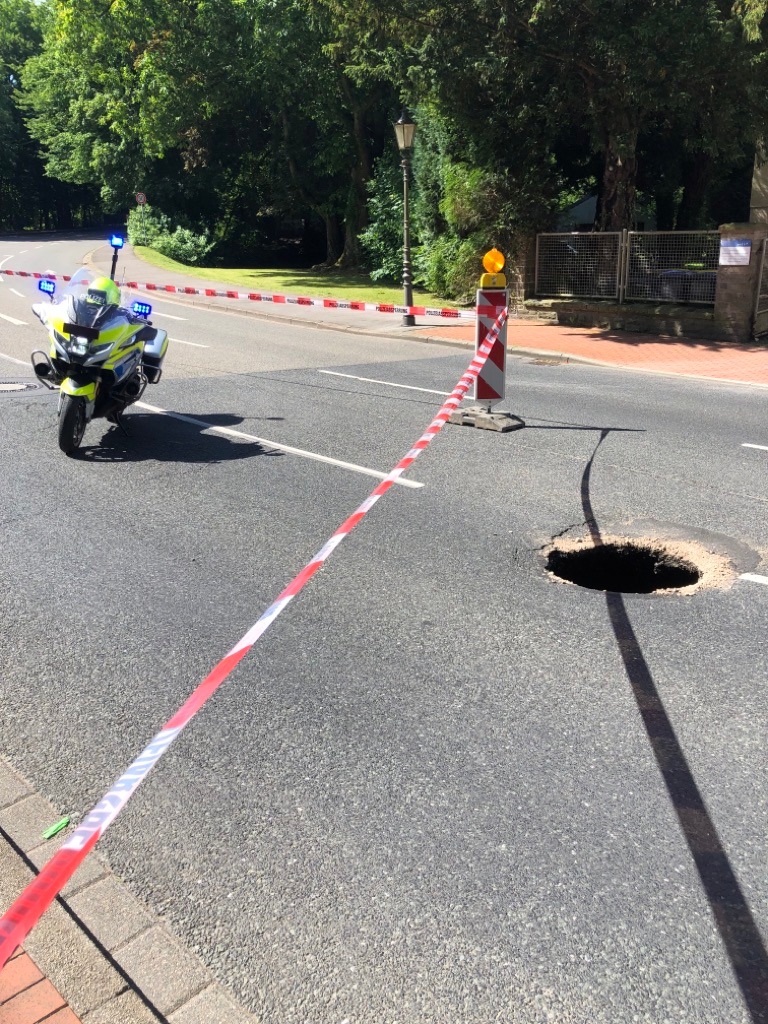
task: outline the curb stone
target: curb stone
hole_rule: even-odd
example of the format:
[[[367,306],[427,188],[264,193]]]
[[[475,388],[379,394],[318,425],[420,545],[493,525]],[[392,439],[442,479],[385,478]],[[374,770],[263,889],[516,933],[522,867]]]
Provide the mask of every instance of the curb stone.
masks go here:
[[[130,892],[98,854],[92,852],[24,942],[25,949],[84,1024],[258,1024],[258,1020],[242,1007],[214,979],[207,967],[171,933],[164,922]],[[40,867],[47,863],[63,840],[63,833],[46,844],[41,833],[62,815],[4,758],[0,756],[0,902],[3,908],[11,904]]]

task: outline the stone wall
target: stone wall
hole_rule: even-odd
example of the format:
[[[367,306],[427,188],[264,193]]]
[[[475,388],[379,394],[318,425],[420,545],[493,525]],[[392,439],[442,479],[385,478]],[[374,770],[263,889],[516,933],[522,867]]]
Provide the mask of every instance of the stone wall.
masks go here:
[[[584,327],[595,327],[605,330],[645,333],[674,337],[711,340],[728,340],[722,328],[716,323],[714,313],[710,307],[680,306],[666,303],[658,304],[633,302],[624,304],[602,300],[583,299],[528,299],[525,303],[526,313],[540,319],[564,325]]]

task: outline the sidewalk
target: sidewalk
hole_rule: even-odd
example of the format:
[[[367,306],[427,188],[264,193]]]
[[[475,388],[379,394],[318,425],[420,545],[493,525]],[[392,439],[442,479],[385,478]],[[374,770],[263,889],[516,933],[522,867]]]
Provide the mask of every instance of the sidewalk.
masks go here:
[[[20,947],[0,974],[0,1024],[82,1024],[76,1016],[63,998],[28,955]]]
[[[0,972],[0,1024],[241,1024],[257,1023],[214,978],[205,964],[170,931],[165,920],[136,898],[96,851],[92,852],[63,888],[60,894]],[[36,792],[27,780],[0,755],[0,908],[3,912],[22,893],[36,871],[49,861],[65,838],[64,831],[47,840],[44,831],[62,817],[62,811]]]
[[[764,386],[768,387],[768,346],[762,344],[742,345],[727,342],[701,341],[644,334],[615,333],[594,328],[580,328],[537,323],[511,318],[508,327],[508,352],[553,358],[563,361],[582,362],[635,370]],[[473,325],[431,328],[428,335],[436,340],[474,339]]]
[[[510,353],[565,361],[591,363],[626,369],[763,386],[768,386],[768,344],[742,344],[607,331],[596,328],[578,328],[513,317],[508,324],[508,349]],[[470,347],[474,345],[475,327],[471,320],[448,320],[437,317],[418,317],[416,327],[402,327],[401,315],[328,309],[312,306],[278,305],[262,302],[189,296],[168,296],[172,300],[264,318],[358,333],[389,337],[416,337],[426,341],[446,342]],[[226,284],[166,271],[138,259],[128,244],[120,255],[119,268],[125,279],[166,286],[226,289]],[[93,263],[102,271],[109,273],[112,249],[105,244],[91,254]],[[232,289],[246,290],[233,284]]]

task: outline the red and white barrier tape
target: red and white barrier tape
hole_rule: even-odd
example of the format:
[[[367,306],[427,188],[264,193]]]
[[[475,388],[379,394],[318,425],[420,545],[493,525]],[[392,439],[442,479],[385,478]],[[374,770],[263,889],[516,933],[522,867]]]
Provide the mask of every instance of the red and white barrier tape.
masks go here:
[[[351,300],[326,299],[261,292],[242,292],[234,290],[205,289],[172,285],[161,285],[153,283],[124,282],[123,286],[134,289],[167,294],[188,295],[196,295],[281,304],[293,304],[303,306],[313,306],[371,312],[436,316],[455,319],[462,318],[475,318],[476,314],[475,310],[463,310],[448,308],[434,308],[419,306],[403,306],[380,303],[369,303]],[[5,275],[30,278],[70,281],[72,276],[2,269],[0,273]]]
[[[153,767],[181,732],[293,598],[297,595],[365,515],[411,465],[442,428],[464,397],[483,366],[508,315],[503,309],[463,375],[427,429],[406,455],[355,511],[342,524],[313,558],[294,578],[252,627],[190,695],[185,703],[165,724],[109,791],[62,845],[0,920],[0,971],[56,897]]]

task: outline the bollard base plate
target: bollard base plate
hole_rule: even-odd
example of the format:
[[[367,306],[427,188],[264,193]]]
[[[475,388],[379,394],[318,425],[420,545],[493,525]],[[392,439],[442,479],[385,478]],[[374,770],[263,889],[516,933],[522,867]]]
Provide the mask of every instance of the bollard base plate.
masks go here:
[[[508,412],[492,412],[481,406],[476,406],[457,410],[451,414],[448,422],[455,424],[502,432],[506,432],[522,428],[526,425],[522,419]]]

